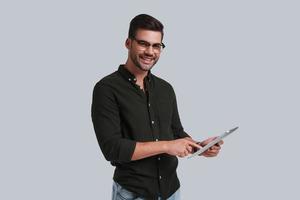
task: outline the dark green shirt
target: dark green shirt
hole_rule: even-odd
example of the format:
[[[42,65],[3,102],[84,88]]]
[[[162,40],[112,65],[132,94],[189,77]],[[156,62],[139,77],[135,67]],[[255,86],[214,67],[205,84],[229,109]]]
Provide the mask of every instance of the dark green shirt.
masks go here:
[[[135,161],[131,161],[132,156],[137,142],[158,141],[162,141],[173,140],[178,138],[189,137],[184,131],[179,118],[175,94],[171,85],[167,82],[149,72],[144,81],[144,92],[136,83],[136,78],[121,64],[118,70],[102,79],[95,85],[93,93],[92,112],[92,120],[99,145],[106,159],[112,163],[116,167],[114,175],[114,180],[126,189],[148,199],[153,199],[159,196],[166,198],[172,195],[180,186],[176,171],[178,163],[177,157],[166,154],[162,154]]]

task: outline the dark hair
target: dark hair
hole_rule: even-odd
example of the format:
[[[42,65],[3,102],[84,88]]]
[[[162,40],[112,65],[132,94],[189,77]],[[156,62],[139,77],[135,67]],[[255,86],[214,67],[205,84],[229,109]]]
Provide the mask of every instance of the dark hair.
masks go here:
[[[135,16],[130,23],[128,37],[131,38],[135,38],[136,33],[138,29],[142,29],[147,30],[157,31],[161,32],[162,38],[163,40],[163,34],[164,36],[163,30],[164,26],[163,25],[160,21],[153,17],[149,15],[145,14],[142,14]]]

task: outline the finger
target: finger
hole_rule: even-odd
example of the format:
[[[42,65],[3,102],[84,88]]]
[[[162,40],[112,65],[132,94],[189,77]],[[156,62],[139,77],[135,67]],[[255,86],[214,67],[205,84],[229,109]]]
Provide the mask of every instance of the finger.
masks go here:
[[[193,147],[189,146],[187,146],[187,149],[189,153],[192,153],[193,151]]]
[[[185,150],[184,152],[184,156],[187,156],[189,154],[188,150]]]
[[[201,146],[203,146],[209,143],[218,137],[211,137],[201,142]]]
[[[215,145],[211,147],[211,150],[218,150],[222,147],[218,146],[215,146]]]
[[[218,155],[210,154],[203,154],[203,156],[208,157],[214,157]]]
[[[204,157],[206,155],[212,156],[214,156],[218,155],[219,152],[217,152],[207,151],[203,153]]]
[[[184,158],[184,153],[182,151],[180,154],[179,152],[177,156],[182,158],[183,156]]]
[[[198,149],[202,148],[199,144],[189,141],[188,140],[188,145],[192,146],[193,147],[200,148]]]
[[[188,155],[188,151],[186,150],[183,151],[183,152],[178,155],[178,156],[182,158]]]
[[[207,153],[218,153],[220,151],[218,150],[207,150]]]
[[[219,146],[219,147],[225,143],[222,141],[219,142],[213,146]]]
[[[211,147],[208,149],[215,150],[220,150],[221,148],[222,147],[218,146],[215,145]]]
[[[217,156],[219,152],[215,152],[217,153],[208,153],[208,155],[213,156]]]

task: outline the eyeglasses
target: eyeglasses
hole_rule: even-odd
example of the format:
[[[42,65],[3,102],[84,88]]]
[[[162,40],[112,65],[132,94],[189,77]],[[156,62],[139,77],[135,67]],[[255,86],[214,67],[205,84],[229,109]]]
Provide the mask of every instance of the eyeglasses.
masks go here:
[[[139,40],[135,38],[131,38],[136,41],[138,45],[141,50],[145,50],[151,46],[152,46],[154,52],[156,53],[160,53],[165,47],[166,46],[162,43],[158,43],[152,44],[148,42],[143,40]]]

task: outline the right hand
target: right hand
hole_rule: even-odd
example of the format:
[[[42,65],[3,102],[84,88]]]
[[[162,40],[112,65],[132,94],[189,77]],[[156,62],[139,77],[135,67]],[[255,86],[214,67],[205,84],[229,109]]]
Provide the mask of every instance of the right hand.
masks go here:
[[[185,138],[180,138],[182,139],[171,140],[173,141],[167,141],[166,146],[166,153],[175,156],[184,157],[188,155],[188,154],[193,152],[193,148],[200,148],[202,147],[195,142],[191,140],[189,140]]]

